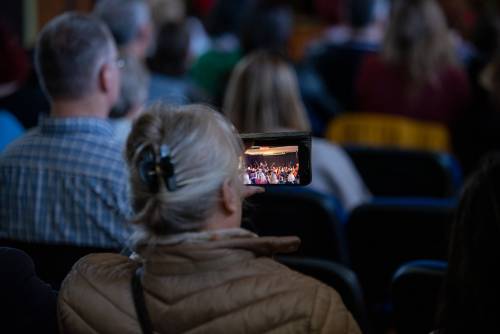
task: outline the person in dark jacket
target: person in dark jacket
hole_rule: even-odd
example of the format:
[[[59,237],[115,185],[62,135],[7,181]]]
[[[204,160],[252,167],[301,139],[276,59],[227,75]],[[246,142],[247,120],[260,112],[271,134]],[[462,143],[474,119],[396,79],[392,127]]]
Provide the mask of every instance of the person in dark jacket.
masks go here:
[[[12,248],[0,247],[0,332],[5,333],[58,333],[56,308],[57,302],[57,293],[47,284],[37,277],[33,261],[27,254],[20,250]]]
[[[438,334],[478,333],[497,332],[500,328],[500,319],[498,315],[500,311],[500,270],[498,265],[500,258],[500,157],[498,153],[486,158],[481,166],[470,179],[464,188],[451,230],[447,271],[445,279],[445,292],[442,302]]]

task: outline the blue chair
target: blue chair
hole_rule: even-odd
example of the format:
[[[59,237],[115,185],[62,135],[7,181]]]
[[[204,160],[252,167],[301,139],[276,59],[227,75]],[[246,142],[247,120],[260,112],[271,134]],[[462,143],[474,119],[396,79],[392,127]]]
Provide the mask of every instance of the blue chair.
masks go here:
[[[445,259],[447,250],[447,237],[455,206],[452,201],[437,200],[434,204],[432,200],[425,201],[397,200],[385,199],[355,208],[349,217],[346,227],[346,232],[351,263],[351,268],[355,271],[359,278],[365,294],[369,310],[375,318],[382,319],[390,314],[389,306],[390,284],[392,276],[398,267],[408,261],[424,258],[428,259],[441,260]]]
[[[244,210],[243,227],[253,231],[262,236],[298,236],[301,240],[301,246],[295,255],[319,258],[335,261],[344,264],[349,264],[349,259],[345,243],[344,224],[345,214],[337,200],[333,197],[302,188],[290,186],[278,187],[268,187],[265,193],[259,194],[251,197]]]
[[[24,129],[17,119],[10,113],[5,111],[0,110],[0,130],[1,128],[0,137],[0,152],[4,150],[7,145],[19,137],[24,133]]]
[[[439,299],[441,292],[447,265],[445,261],[427,260],[418,260],[403,264],[396,272],[392,279],[392,287],[391,291],[394,315],[394,319],[397,333],[402,334],[406,334],[429,333],[437,328],[436,319],[439,307]]]
[[[367,186],[374,196],[442,198],[448,198],[456,196],[462,185],[462,174],[460,166],[454,157],[447,153],[440,152],[420,151],[360,147],[345,147],[347,152],[361,175]]]

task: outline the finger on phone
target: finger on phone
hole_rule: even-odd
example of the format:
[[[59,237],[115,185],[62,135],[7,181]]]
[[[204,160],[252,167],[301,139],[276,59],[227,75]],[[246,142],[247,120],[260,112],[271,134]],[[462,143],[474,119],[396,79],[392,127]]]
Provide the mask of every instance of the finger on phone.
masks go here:
[[[258,193],[262,193],[265,192],[265,188],[261,187],[253,186],[245,186],[243,190],[243,197],[246,198]]]

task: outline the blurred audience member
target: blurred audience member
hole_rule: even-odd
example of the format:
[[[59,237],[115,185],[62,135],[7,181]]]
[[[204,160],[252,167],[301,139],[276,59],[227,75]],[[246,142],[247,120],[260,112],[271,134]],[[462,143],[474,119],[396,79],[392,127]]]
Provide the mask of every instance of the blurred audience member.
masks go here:
[[[150,77],[149,74],[138,60],[132,56],[119,60],[124,62],[121,71],[120,91],[118,100],[113,107],[109,115],[114,131],[115,138],[120,142],[125,143],[132,126],[132,121],[140,115],[148,97],[148,89]]]
[[[50,286],[39,279],[36,275],[34,263],[30,257],[22,251],[12,248],[0,247],[0,322],[3,333],[32,333],[51,334],[58,333],[57,314],[56,310],[57,300],[57,294]]]
[[[393,6],[390,21],[386,34],[382,53],[378,56],[370,56],[366,58],[360,70],[357,85],[360,110],[401,115],[421,120],[434,121],[449,125],[460,115],[468,101],[469,89],[466,74],[458,65],[444,16],[435,0],[419,0],[415,1],[395,0]]]
[[[24,130],[22,126],[14,116],[10,113],[6,111],[0,111],[0,130],[1,128],[0,137],[0,152],[2,152],[8,144],[23,134]]]
[[[26,53],[22,48],[17,39],[12,35],[7,27],[2,23],[0,23],[0,48],[2,52],[0,54],[0,97],[8,96],[17,90],[24,82],[28,77],[30,69],[29,60]]]
[[[48,112],[49,106],[47,101],[42,92],[32,69],[28,56],[21,46],[18,40],[4,24],[0,21],[0,109],[8,110],[26,128],[30,128],[37,125],[40,117]]]
[[[357,109],[356,97],[355,80],[358,74],[361,61],[365,55],[373,54],[378,51],[380,39],[378,29],[374,27],[374,18],[375,4],[376,0],[352,0],[347,2],[347,7],[346,24],[342,26],[343,33],[341,37],[331,37],[327,34],[314,48],[309,55],[306,61],[310,63],[325,85],[330,95],[334,97],[340,105],[343,110],[352,111]]]
[[[102,20],[109,27],[121,54],[135,57],[141,60],[146,58],[150,49],[153,38],[153,25],[149,6],[145,0],[99,0],[94,9],[94,14]]]
[[[500,49],[500,9],[496,9],[495,6],[489,8],[484,8],[480,13],[472,35],[472,43],[474,47],[474,55],[467,64],[471,87],[472,94],[474,101],[481,101],[488,98],[489,93],[481,82],[481,74],[487,65],[494,61],[497,53]]]
[[[189,2],[190,6],[190,9],[195,16],[203,18],[204,17],[208,16],[211,11],[212,11],[214,6],[216,2],[216,0],[193,0]]]
[[[227,0],[217,0],[217,1],[212,11],[206,20],[207,31],[212,40],[212,48],[198,58],[194,63],[190,71],[190,75],[193,80],[212,101],[216,105],[220,105],[228,79],[232,70],[241,57],[240,45],[238,37],[241,30],[241,23],[243,18],[253,6],[253,3],[257,0],[245,0],[241,1]]]
[[[59,296],[58,314],[61,331],[74,334],[88,333],[90,327],[97,333],[138,333],[142,332],[155,333],[247,333],[252,334],[277,332],[347,334],[361,333],[358,326],[335,290],[313,279],[291,270],[271,259],[274,254],[292,252],[300,245],[297,237],[260,237],[240,227],[243,200],[260,189],[242,185],[243,167],[240,163],[243,145],[233,126],[216,111],[197,105],[169,107],[159,105],[140,117],[135,123],[127,143],[126,155],[130,170],[137,232],[133,237],[135,252],[131,257],[114,254],[93,254],[81,259],[64,281]]]
[[[343,9],[343,2],[346,1],[338,0],[313,0],[315,12],[317,13],[319,17],[333,24],[339,24],[341,20]]]
[[[156,35],[158,34],[161,27],[168,23],[182,23],[184,21],[189,34],[189,61],[190,65],[201,55],[208,51],[210,49],[211,43],[210,39],[200,18],[192,15],[192,13],[185,7],[188,5],[193,6],[197,5],[191,1],[187,3],[182,0],[147,0],[150,4],[154,22]]]
[[[185,19],[186,15],[186,5],[184,1],[180,0],[146,0],[149,4],[153,21],[156,28],[162,27],[165,23],[174,22],[181,22]]]
[[[192,102],[198,102],[203,99],[202,95],[191,81],[186,74],[188,65],[189,51],[189,33],[187,25],[182,23],[165,23],[158,32],[155,53],[150,63],[150,67],[153,72],[149,88],[149,102],[153,102],[160,101],[171,104],[186,104]]]
[[[247,54],[255,50],[264,49],[283,54],[287,54],[287,49],[293,30],[293,14],[290,7],[283,5],[259,5],[244,15],[241,26],[240,37],[241,47],[243,54]]]
[[[117,60],[117,51],[109,30],[97,18],[75,13],[67,13],[53,19],[41,30],[36,47],[36,68],[44,89],[51,101],[51,116],[41,121],[40,126],[11,144],[0,156],[0,238],[32,242],[62,243],[109,248],[117,248],[124,244],[129,235],[128,227],[124,224],[131,212],[128,197],[127,171],[122,158],[121,145],[113,140],[113,131],[107,120],[110,109],[118,99],[120,77]]]
[[[500,309],[500,271],[498,265],[500,258],[500,158],[497,154],[484,161],[483,165],[474,174],[465,186],[458,207],[455,220],[451,230],[448,261],[448,267],[444,285],[445,293],[442,302],[443,307],[438,332],[439,334],[484,333],[495,331],[500,327],[500,320],[498,316]]]
[[[280,131],[310,131],[310,126],[299,94],[297,80],[292,68],[278,55],[264,51],[258,51],[243,59],[236,67],[230,80],[224,103],[223,111],[241,133]],[[370,196],[355,168],[346,153],[339,147],[322,139],[314,138],[312,145],[312,182],[310,186],[314,190],[335,195],[348,211],[367,200]]]

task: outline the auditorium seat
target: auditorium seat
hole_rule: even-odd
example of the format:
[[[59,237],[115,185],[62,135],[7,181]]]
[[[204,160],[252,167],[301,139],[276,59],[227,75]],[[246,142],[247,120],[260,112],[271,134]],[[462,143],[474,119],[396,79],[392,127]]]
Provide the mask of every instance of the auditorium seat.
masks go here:
[[[347,223],[346,228],[348,247],[352,268],[358,276],[365,294],[370,313],[375,318],[382,319],[391,312],[387,309],[388,304],[391,278],[396,269],[405,262],[422,258],[438,260],[444,259],[446,255],[447,234],[455,206],[452,202],[438,201],[409,201],[386,200],[375,202],[360,206],[353,211]]]
[[[338,116],[331,121],[328,126],[325,137],[341,145],[357,145],[382,148],[384,147],[433,151],[442,151],[449,152],[451,148],[451,141],[449,132],[447,128],[441,124],[427,121],[419,121],[403,116],[378,113],[364,112],[349,112]]]
[[[5,239],[0,241],[0,247],[6,247],[17,248],[27,253],[32,259],[35,265],[35,269],[39,278],[51,285],[53,289],[58,290],[61,283],[76,261],[82,257],[90,253],[113,252],[119,252],[119,250],[113,249],[108,249],[89,247],[81,247],[72,245],[58,244],[53,244],[31,243]]]
[[[461,167],[451,154],[425,151],[421,151],[358,147],[346,147],[346,152],[348,153],[367,186],[374,196],[417,197],[447,198],[456,196],[462,184]]]
[[[331,260],[344,264],[350,263],[346,249],[343,225],[344,214],[337,200],[333,197],[297,187],[290,186],[276,187],[268,187],[265,193],[255,195],[250,198],[244,210],[243,223],[244,227],[253,231],[262,236],[299,236],[301,240],[301,246],[295,255],[313,257]]]
[[[396,272],[392,279],[392,300],[396,330],[398,334],[410,334],[429,333],[437,328],[436,318],[439,307],[439,299],[447,265],[445,261],[425,260],[418,260],[403,264]]]

